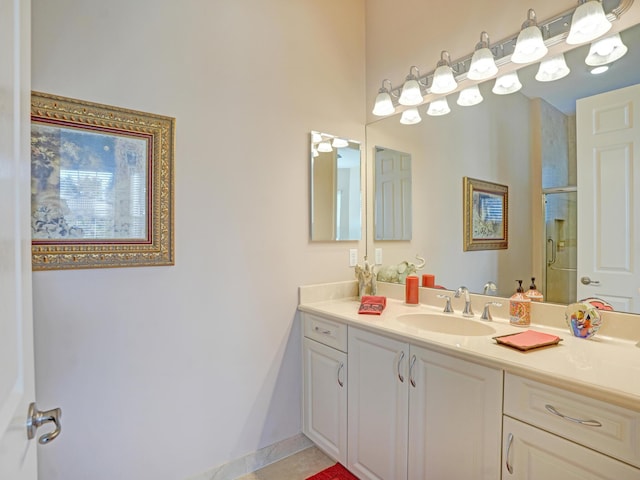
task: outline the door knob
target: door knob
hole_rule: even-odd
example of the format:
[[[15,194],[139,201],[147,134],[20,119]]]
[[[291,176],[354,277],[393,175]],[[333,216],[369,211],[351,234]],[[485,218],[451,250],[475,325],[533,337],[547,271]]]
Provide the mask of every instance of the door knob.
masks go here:
[[[33,401],[29,407],[27,421],[27,435],[29,440],[33,439],[36,434],[36,430],[42,425],[51,422],[56,426],[52,432],[43,435],[37,440],[40,444],[45,445],[57,438],[61,431],[61,425],[60,421],[61,415],[61,409],[57,408],[46,411],[39,411]]]
[[[581,283],[585,285],[592,285],[596,286],[600,285],[600,282],[596,280],[591,280],[588,276],[584,276],[580,278]]]

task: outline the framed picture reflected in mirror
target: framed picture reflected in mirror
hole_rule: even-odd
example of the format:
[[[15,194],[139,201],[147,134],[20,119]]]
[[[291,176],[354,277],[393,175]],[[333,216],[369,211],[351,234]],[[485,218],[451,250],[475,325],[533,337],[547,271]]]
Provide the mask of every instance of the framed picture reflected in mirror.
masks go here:
[[[463,177],[463,222],[464,226],[463,231],[464,238],[463,251],[502,249],[508,249],[508,186],[467,177]]]

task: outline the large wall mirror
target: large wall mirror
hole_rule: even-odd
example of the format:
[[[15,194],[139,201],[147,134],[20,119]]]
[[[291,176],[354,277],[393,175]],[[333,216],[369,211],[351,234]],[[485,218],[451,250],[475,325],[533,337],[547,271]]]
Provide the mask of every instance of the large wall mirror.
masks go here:
[[[346,139],[335,135],[312,131],[310,140],[311,190],[310,235],[312,241],[353,241],[362,239],[362,167],[360,142]]]
[[[545,292],[545,300],[555,303],[569,303],[586,295],[581,287],[576,254],[581,242],[576,227],[582,219],[595,216],[594,210],[578,205],[577,164],[576,131],[576,100],[640,83],[640,25],[621,32],[621,38],[628,48],[627,54],[611,65],[608,72],[593,76],[584,61],[591,45],[582,45],[565,54],[571,74],[552,83],[535,81],[538,63],[518,70],[523,87],[519,92],[507,95],[492,94],[493,78],[478,86],[485,101],[475,106],[463,107],[456,104],[457,93],[449,95],[450,114],[437,117],[427,116],[425,104],[418,108],[423,121],[413,125],[400,125],[399,114],[368,124],[366,129],[367,153],[373,160],[377,145],[412,154],[413,237],[407,242],[376,241],[372,226],[368,227],[370,242],[367,249],[383,248],[385,264],[396,263],[422,253],[427,261],[422,273],[435,274],[437,283],[451,290],[465,284],[472,292],[481,293],[489,282],[496,283],[498,296],[508,297],[514,292],[519,278],[528,286],[532,277],[536,277],[537,287]],[[509,247],[505,250],[463,252],[463,180],[465,176],[509,186]],[[638,308],[628,306],[628,311],[640,313]],[[599,296],[598,288],[592,288],[592,296]],[[617,215],[600,211],[599,216]],[[637,242],[632,248],[637,256]],[[619,303],[616,310],[624,310]]]

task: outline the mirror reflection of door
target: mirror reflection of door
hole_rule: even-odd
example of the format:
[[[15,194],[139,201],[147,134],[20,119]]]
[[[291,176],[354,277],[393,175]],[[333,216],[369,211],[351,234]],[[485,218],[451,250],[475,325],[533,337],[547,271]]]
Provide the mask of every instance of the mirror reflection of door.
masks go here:
[[[411,174],[411,154],[380,147],[375,147],[375,240],[411,240],[412,236]]]
[[[578,164],[578,211],[593,213],[589,215],[581,215],[578,227],[579,242],[578,255],[578,298],[597,297],[607,301],[617,310],[640,313],[640,256],[637,251],[640,234],[640,197],[637,193],[640,178],[640,84],[579,100],[577,104]]]

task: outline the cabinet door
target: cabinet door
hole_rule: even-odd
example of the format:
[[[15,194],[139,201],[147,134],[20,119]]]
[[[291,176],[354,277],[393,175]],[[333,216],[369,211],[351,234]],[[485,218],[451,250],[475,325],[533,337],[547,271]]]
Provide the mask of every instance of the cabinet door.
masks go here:
[[[504,416],[503,459],[502,480],[509,480],[609,480],[637,480],[640,476],[640,470],[584,447],[578,445],[549,433],[506,416]]]
[[[502,395],[502,375],[500,371],[411,345],[410,365],[409,436],[408,478],[412,480],[481,479],[492,480],[499,478],[501,447]]]
[[[408,344],[349,327],[348,336],[349,367],[348,424],[348,469],[362,480],[403,480],[407,478],[408,384],[408,367],[409,349]]]
[[[347,355],[344,353],[304,337],[303,352],[303,366],[304,370],[303,387],[303,433],[331,457],[343,464],[347,461],[347,390],[346,379]]]

